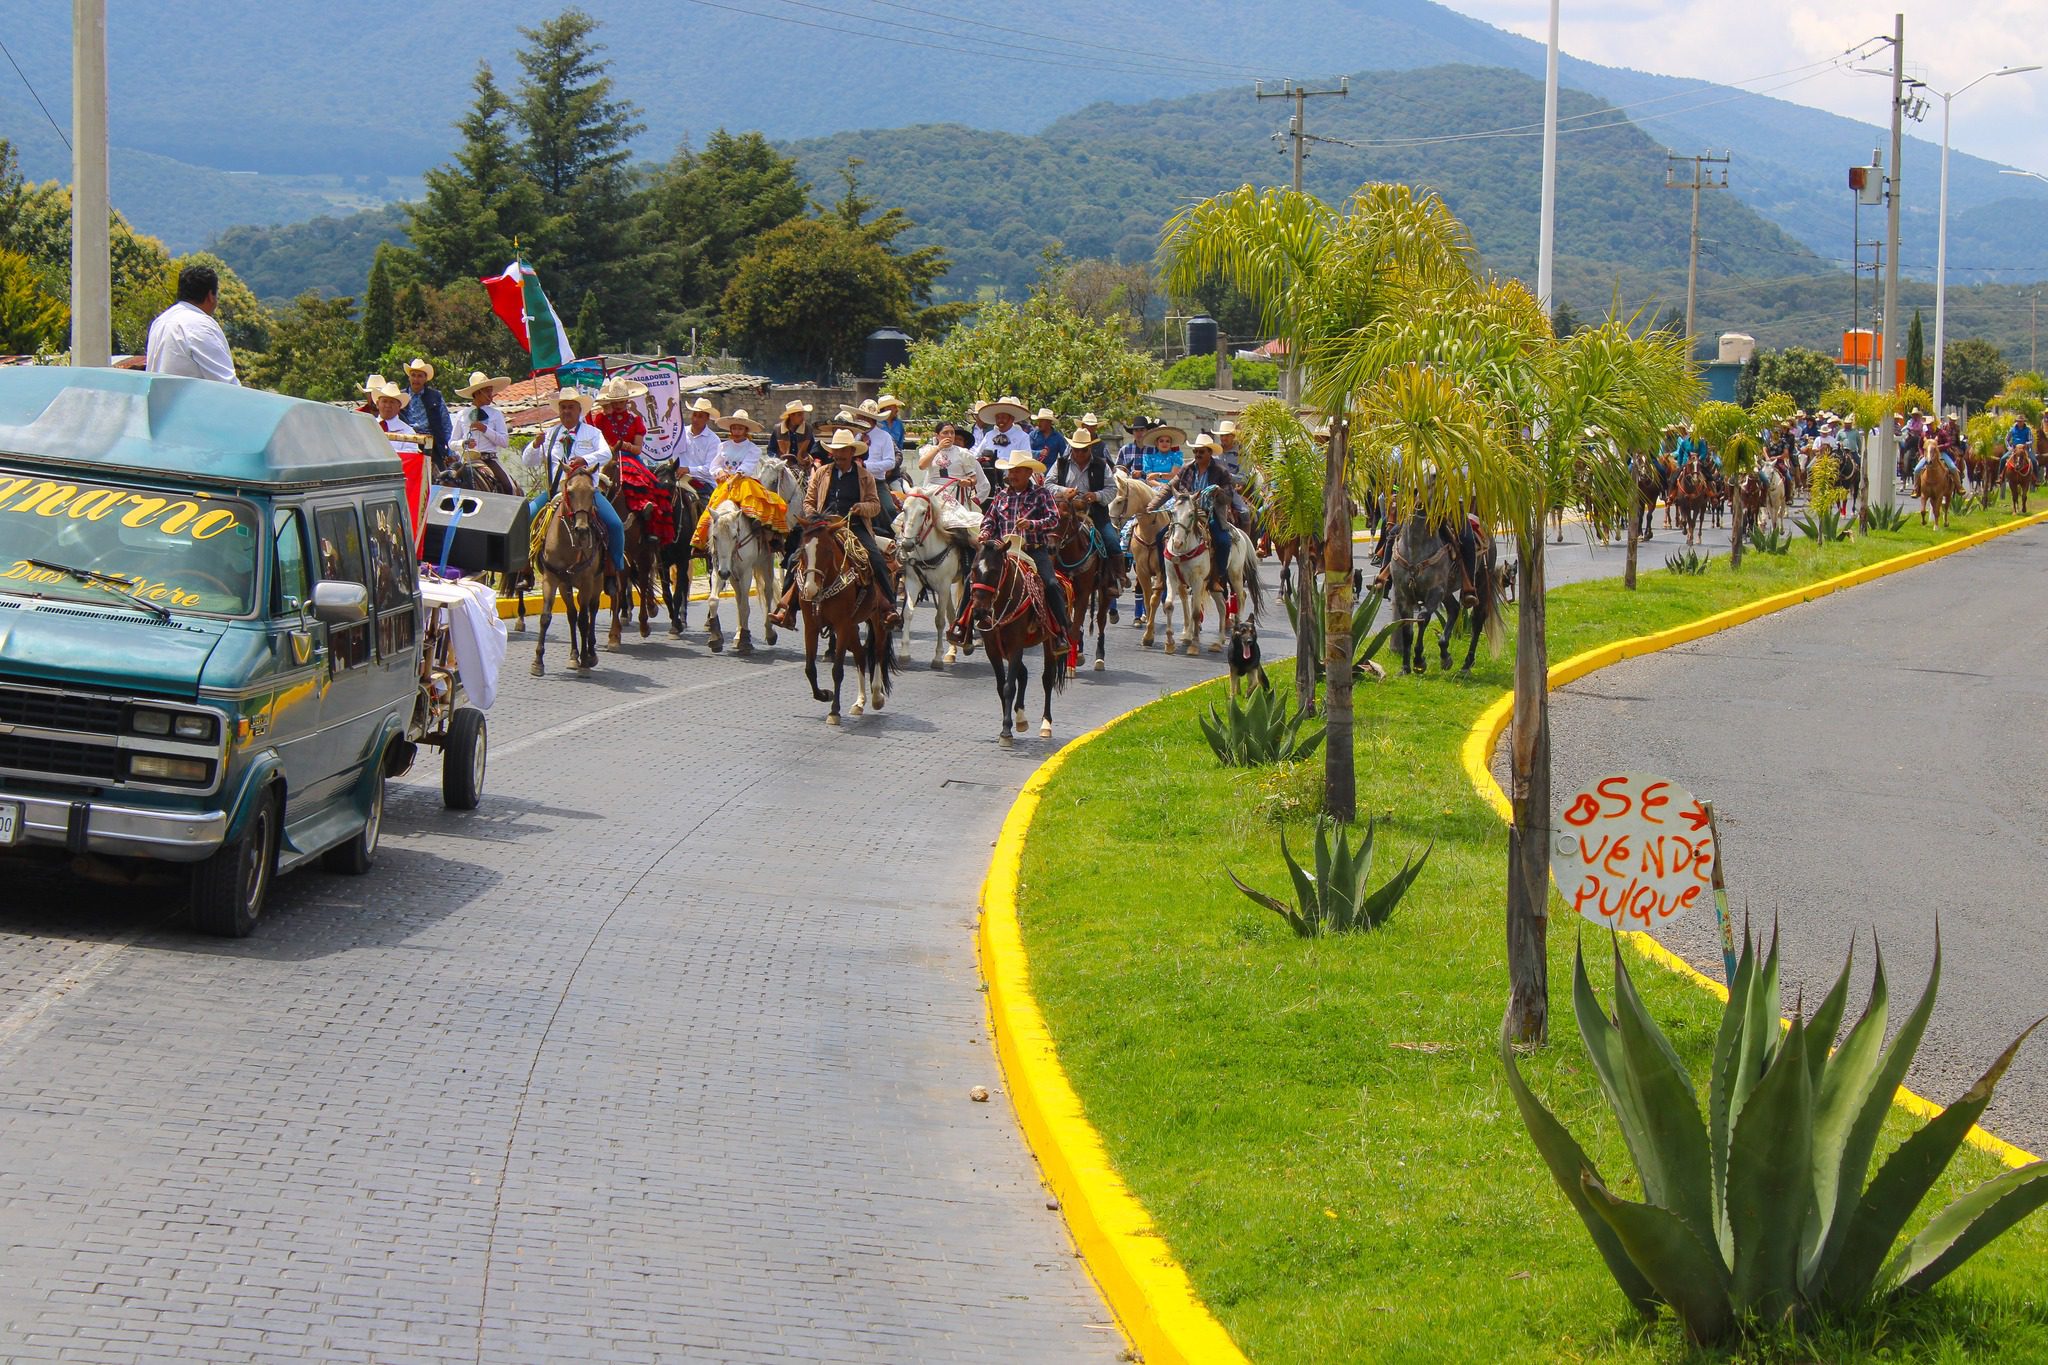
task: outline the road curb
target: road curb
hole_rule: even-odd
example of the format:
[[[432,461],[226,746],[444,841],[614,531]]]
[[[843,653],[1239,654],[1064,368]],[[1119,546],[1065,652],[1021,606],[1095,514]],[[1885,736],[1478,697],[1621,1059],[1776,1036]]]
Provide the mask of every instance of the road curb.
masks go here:
[[[1086,1266],[1139,1358],[1151,1365],[1197,1362],[1236,1365],[1246,1359],[1200,1299],[1143,1207],[1120,1178],[1061,1065],[1048,1028],[1031,989],[1016,900],[1025,843],[1042,791],[1071,755],[1153,702],[1148,702],[1070,740],[1032,773],[1005,816],[982,888],[977,943],[986,990],[991,1036],[1020,1125]],[[1213,678],[1155,699],[1163,701],[1220,681]]]
[[[1552,691],[1623,660],[1659,652],[1849,588],[1913,568],[2048,521],[2047,511],[1979,531],[1942,544],[1926,547],[1654,633],[1619,641],[1574,655],[1548,669],[1547,688]],[[1481,712],[1462,747],[1461,762],[1475,790],[1504,821],[1512,821],[1511,803],[1492,774],[1491,758],[1511,720],[1513,696],[1509,691]],[[1639,954],[1727,1001],[1727,989],[1643,932],[1623,935]],[[1967,1135],[1968,1143],[2016,1169],[2040,1158],[1974,1125]],[[1901,1085],[1894,1103],[1917,1117],[1930,1119],[1943,1112],[1943,1107]]]

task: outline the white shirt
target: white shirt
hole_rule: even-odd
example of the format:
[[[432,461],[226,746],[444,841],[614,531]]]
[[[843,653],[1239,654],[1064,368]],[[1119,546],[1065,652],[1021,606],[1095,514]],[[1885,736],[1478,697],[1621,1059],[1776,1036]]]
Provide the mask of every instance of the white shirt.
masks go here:
[[[478,454],[497,455],[509,446],[509,435],[503,415],[494,404],[479,408],[472,405],[457,413],[451,443],[460,447],[473,439]],[[480,431],[471,427],[474,415],[481,413],[485,423]]]
[[[723,477],[734,472],[756,477],[762,455],[760,447],[750,439],[736,443],[727,441],[720,444],[711,464],[711,471],[715,477]]]
[[[221,325],[210,315],[192,303],[179,301],[157,316],[150,327],[146,343],[146,368],[148,372],[207,379],[238,385],[231,351]]]
[[[892,435],[878,425],[861,434],[870,446],[864,462],[879,484],[885,480],[896,464],[897,456],[897,447]]]
[[[550,428],[545,435],[528,446],[523,459],[528,466],[545,468],[548,472],[550,485],[557,483],[568,465],[582,465],[595,476],[611,458],[610,448],[596,428],[587,422],[580,421],[574,431],[563,424]]]
[[[686,427],[677,446],[675,457],[686,469],[708,478],[722,441],[714,425],[708,422],[701,432],[692,432]]]
[[[971,479],[975,499],[985,499],[989,491],[987,475],[972,451],[965,447],[956,445],[934,451],[933,463],[928,474],[928,482],[934,483],[946,479]]]
[[[1014,422],[1005,433],[992,426],[978,437],[972,449],[974,455],[978,458],[986,451],[997,460],[1020,453],[1035,460],[1030,443],[1030,432]],[[999,444],[1006,438],[1008,443]]]
[[[416,429],[402,419],[396,417],[389,419],[378,419],[380,427],[388,434],[396,436],[418,435]],[[417,452],[421,447],[415,442],[394,439],[390,442],[395,451],[408,454]]]

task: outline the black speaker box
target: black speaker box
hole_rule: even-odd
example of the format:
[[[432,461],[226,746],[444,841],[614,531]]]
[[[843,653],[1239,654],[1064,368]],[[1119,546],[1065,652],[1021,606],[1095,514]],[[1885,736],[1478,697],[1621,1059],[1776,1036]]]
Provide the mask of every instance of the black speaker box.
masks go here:
[[[524,573],[529,566],[531,511],[526,498],[437,486],[430,489],[421,554],[423,562],[459,568],[466,573],[496,572],[510,574]]]

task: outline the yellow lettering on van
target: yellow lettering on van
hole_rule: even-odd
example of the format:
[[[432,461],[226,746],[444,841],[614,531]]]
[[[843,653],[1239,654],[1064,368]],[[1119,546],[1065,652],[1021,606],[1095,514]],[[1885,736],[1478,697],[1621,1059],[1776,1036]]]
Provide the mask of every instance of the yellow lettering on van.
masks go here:
[[[185,530],[200,513],[197,503],[187,500],[171,504],[171,510],[158,528],[166,534],[175,535]]]
[[[229,508],[216,508],[205,513],[192,523],[190,533],[193,540],[206,540],[239,524],[236,512]]]
[[[0,578],[43,583],[52,583],[61,581],[62,575],[54,571],[43,569],[24,560],[17,560],[4,571],[0,573]]]
[[[26,477],[17,477],[10,480],[0,480],[0,505],[4,505],[6,500],[30,484],[32,480]]]
[[[78,492],[76,485],[61,484],[46,480],[39,484],[8,510],[18,513],[34,511],[43,516],[52,516],[59,512]]]
[[[98,521],[113,513],[125,500],[127,495],[119,489],[105,488],[101,489],[90,489],[71,501],[67,510],[69,518]]]
[[[159,497],[151,497],[138,494],[129,494],[129,501],[134,504],[134,509],[122,518],[123,524],[131,528],[140,528],[148,526],[167,504],[167,500]]]

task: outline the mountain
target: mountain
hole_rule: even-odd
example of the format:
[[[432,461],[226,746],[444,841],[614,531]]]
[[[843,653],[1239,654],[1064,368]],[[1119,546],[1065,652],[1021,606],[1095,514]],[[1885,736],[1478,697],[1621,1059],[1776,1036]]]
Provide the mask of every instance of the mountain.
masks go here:
[[[1312,127],[1336,104],[1402,100],[1408,71],[1458,63],[1540,73],[1540,46],[1425,0],[1199,0],[1044,0],[1027,8],[981,0],[953,0],[944,7],[870,5],[863,0],[793,7],[770,0],[648,5],[619,0],[582,0],[603,22],[619,90],[646,111],[642,154],[656,158],[720,125],[798,139],[867,127],[946,123],[1015,134],[1038,132],[1103,99],[1136,104],[1230,86],[1211,98],[1258,108],[1269,129],[1285,121],[1278,107],[1250,99],[1253,79],[1361,70],[1381,73],[1345,101],[1317,102]],[[538,22],[554,5],[531,5],[514,14],[486,0],[359,0],[347,6],[304,0],[111,0],[109,23],[117,204],[182,247],[237,222],[276,222],[306,215],[303,183],[275,185],[282,198],[251,201],[259,186],[207,181],[202,169],[274,175],[408,179],[447,156],[476,60],[488,58],[513,85],[519,24]],[[1884,138],[1876,127],[1706,83],[1566,59],[1563,83],[1619,105],[1662,100],[1636,112],[1644,127],[1682,152],[1732,147],[1731,192],[1814,251],[1837,257],[1851,237],[1844,171]],[[2016,278],[2048,278],[2048,239],[2006,229],[2043,205],[2048,190],[1963,153],[1952,157],[1951,262]],[[9,12],[8,44],[53,110],[69,105],[67,7],[43,3]],[[1907,267],[1931,265],[1935,146],[1915,138],[1906,157]],[[9,98],[0,107],[9,137],[41,121],[33,106]],[[36,176],[62,175],[61,146],[56,157],[25,158]],[[1564,162],[1581,153],[1589,132],[1562,140]],[[154,179],[122,164],[147,153]],[[1499,127],[1468,118],[1457,132]]]

